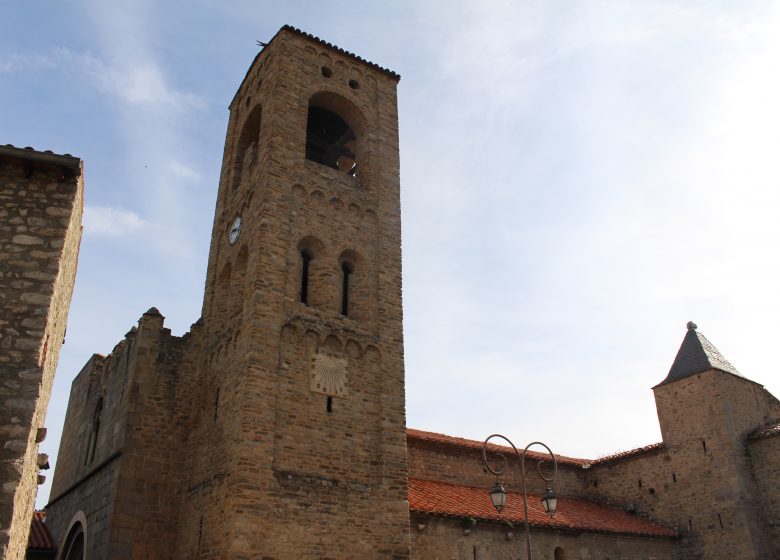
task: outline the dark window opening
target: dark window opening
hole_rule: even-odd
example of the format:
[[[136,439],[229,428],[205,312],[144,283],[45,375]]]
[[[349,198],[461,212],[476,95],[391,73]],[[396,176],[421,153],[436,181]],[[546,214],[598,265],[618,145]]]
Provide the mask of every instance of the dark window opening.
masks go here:
[[[214,421],[216,421],[218,417],[219,404],[220,394],[220,388],[217,388],[214,403]]]
[[[475,543],[473,546],[473,560],[478,560],[477,550],[477,546]]]
[[[640,479],[638,479],[638,487],[641,488],[642,488],[642,480]]]
[[[717,515],[721,529],[722,528],[723,530],[724,526],[721,515],[719,512]]]
[[[650,494],[653,495],[655,494],[655,490],[654,488],[650,488],[649,491]]]
[[[563,549],[560,547],[556,547],[554,550],[554,560],[566,560],[566,556]]]
[[[325,66],[324,66],[321,68],[321,72],[324,77],[329,78],[332,76],[332,70],[329,68]]]
[[[348,81],[350,88],[355,89],[355,90],[359,88],[359,84],[356,80],[352,79]]]
[[[309,109],[307,125],[306,158],[310,160],[354,176],[357,169],[355,150],[356,142],[356,136],[349,126],[339,115],[321,107],[311,106]]]
[[[689,529],[689,531],[692,531],[692,521],[690,518],[688,521]]]
[[[326,400],[326,407],[327,413],[332,413],[333,411],[333,398],[332,396],[328,396]]]
[[[706,441],[705,440],[701,440],[702,447],[704,452],[706,453],[707,451]]]
[[[342,297],[341,314],[348,317],[349,307],[349,287],[350,277],[353,272],[353,267],[349,263],[345,262],[342,265]]]
[[[675,483],[677,482],[676,473],[672,473],[673,482]]]
[[[301,279],[300,302],[308,305],[308,297],[309,277],[310,263],[313,258],[311,254],[307,251],[302,251],[301,256],[302,266]]]

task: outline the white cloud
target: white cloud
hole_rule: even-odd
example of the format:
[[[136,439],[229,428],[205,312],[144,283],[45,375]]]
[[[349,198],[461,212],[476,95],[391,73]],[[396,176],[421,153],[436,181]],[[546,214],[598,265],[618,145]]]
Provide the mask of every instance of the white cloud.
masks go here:
[[[98,235],[115,236],[123,235],[134,232],[146,227],[147,223],[134,212],[121,208],[102,206],[94,206],[86,205],[84,215],[84,226],[87,233]]]
[[[40,55],[14,53],[0,57],[0,72],[8,73],[32,69],[49,68],[56,66],[56,62],[52,56],[48,55]]]
[[[56,58],[65,64],[74,66],[91,79],[101,92],[115,96],[130,104],[137,105],[160,105],[179,108],[198,108],[203,106],[203,99],[196,94],[176,89],[169,84],[162,69],[154,61],[141,59],[124,60],[120,65],[112,65],[89,53],[76,53],[61,47],[56,53]]]

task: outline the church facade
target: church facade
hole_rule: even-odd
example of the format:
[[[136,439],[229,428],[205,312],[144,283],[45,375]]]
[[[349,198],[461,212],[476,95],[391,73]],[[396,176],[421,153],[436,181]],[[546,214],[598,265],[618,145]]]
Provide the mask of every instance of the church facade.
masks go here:
[[[59,545],[59,559],[251,559],[334,558],[515,559],[523,556],[522,512],[517,495],[521,473],[512,465],[502,480],[510,491],[508,507],[500,514],[493,509],[487,491],[494,481],[483,471],[481,443],[406,428],[401,293],[400,198],[396,74],[286,25],[257,56],[232,101],[210,248],[202,316],[183,337],[171,335],[158,309],[150,308],[108,356],[93,355],[73,382],[47,514],[47,526]],[[690,326],[668,377],[654,389],[664,442],[597,461],[558,456],[559,513],[552,519],[541,512],[538,496],[546,489],[530,477],[532,535],[536,557],[562,559],[779,558],[780,403],[761,386],[742,377],[694,327]],[[545,457],[531,453],[529,471]]]

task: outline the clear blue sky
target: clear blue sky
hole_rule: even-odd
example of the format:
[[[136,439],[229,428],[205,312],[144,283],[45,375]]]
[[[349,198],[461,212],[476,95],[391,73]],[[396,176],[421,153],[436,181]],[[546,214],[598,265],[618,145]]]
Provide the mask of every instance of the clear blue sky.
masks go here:
[[[134,2],[9,2],[0,23],[0,142],[70,153],[85,160],[87,210],[76,289],[47,422],[50,435],[41,449],[55,456],[71,380],[93,352],[108,353],[150,305],[159,307],[175,334],[183,334],[198,317],[229,103],[257,49],[254,41],[268,39],[288,22],[403,75],[399,87],[402,174],[404,295],[408,425],[479,440],[498,430],[522,444],[538,438],[563,455],[592,457],[661,440],[650,388],[665,377],[691,318],[741,373],[780,394],[775,352],[780,307],[778,253],[780,194],[780,12],[775,2],[457,2],[193,2]],[[48,485],[41,490],[38,504],[46,503]]]

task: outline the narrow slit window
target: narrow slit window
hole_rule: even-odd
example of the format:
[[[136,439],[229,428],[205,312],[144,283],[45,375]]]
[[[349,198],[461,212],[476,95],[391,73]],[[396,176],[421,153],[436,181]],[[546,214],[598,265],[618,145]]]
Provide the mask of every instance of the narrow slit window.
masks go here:
[[[301,258],[302,266],[301,275],[301,279],[300,302],[308,305],[308,295],[309,281],[310,263],[313,257],[308,251],[301,251]]]
[[[326,400],[326,409],[327,413],[332,413],[333,411],[333,398],[332,396],[328,396]]]
[[[345,316],[349,316],[349,309],[350,277],[353,272],[353,268],[349,263],[345,262],[342,265],[342,291],[341,314]]]

